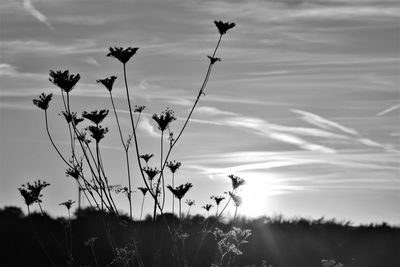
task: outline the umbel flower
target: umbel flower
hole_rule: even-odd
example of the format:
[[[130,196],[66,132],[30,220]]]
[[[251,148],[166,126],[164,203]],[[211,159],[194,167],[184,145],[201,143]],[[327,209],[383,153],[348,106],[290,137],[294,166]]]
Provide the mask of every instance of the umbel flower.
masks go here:
[[[138,188],[142,193],[144,197],[148,191],[148,189],[144,187],[138,187]]]
[[[64,206],[69,210],[70,210],[72,206],[75,202],[76,201],[68,200],[59,204],[61,206],[63,205]]]
[[[130,59],[136,53],[139,48],[135,47],[135,48],[130,47],[126,48],[118,47],[109,47],[109,53],[105,56],[109,57],[113,57],[119,60],[121,63],[126,64]]]
[[[95,124],[97,125],[101,123],[108,114],[109,112],[109,110],[105,109],[103,109],[98,111],[96,110],[89,113],[85,111],[82,113],[82,117],[83,117],[91,121]]]
[[[204,209],[208,212],[209,212],[209,210],[214,206],[211,204],[207,204],[201,207]]]
[[[80,141],[86,144],[88,144],[92,141],[90,140],[86,137],[87,132],[86,134],[86,132],[82,132],[78,133],[76,138]]]
[[[178,162],[174,160],[175,161],[169,161],[171,162],[167,163],[167,167],[169,168],[172,173],[174,173],[178,170],[181,165],[181,162]]]
[[[31,184],[29,182],[20,186],[22,187],[18,188],[18,189],[23,197],[27,206],[31,205],[35,202],[40,203],[42,202],[40,198],[42,197],[41,191],[46,187],[50,185],[50,184],[44,181],[38,180]]]
[[[141,113],[145,108],[145,106],[139,106],[135,105],[134,112],[135,113]]]
[[[232,183],[233,190],[235,190],[242,185],[245,184],[245,180],[239,177],[240,176],[236,176],[232,174],[227,176],[229,177],[227,178],[230,178]]]
[[[189,199],[188,198],[185,202],[190,208],[192,206],[195,205],[195,200]]]
[[[167,187],[174,195],[174,196],[180,200],[181,200],[191,187],[193,186],[192,183],[187,183],[178,186],[174,188],[170,185],[167,186]]]
[[[149,180],[153,180],[155,176],[159,173],[161,172],[156,168],[146,167],[144,167],[143,170],[147,175]]]
[[[215,24],[218,29],[219,33],[222,35],[226,34],[227,31],[232,28],[235,27],[236,24],[235,23],[223,22],[220,20],[218,21],[214,21]]]
[[[66,175],[71,177],[77,180],[78,178],[79,180],[79,177],[82,171],[82,168],[79,166],[73,166],[72,168],[68,168],[65,173],[66,173]]]
[[[208,56],[206,57],[210,59],[210,63],[213,64],[217,62],[217,61],[221,61],[221,58],[217,57],[214,57]]]
[[[69,74],[69,70],[61,71],[56,71],[50,70],[50,76],[49,81],[59,87],[68,94],[74,87],[79,80],[80,79],[80,75],[79,74],[73,75],[75,74]]]
[[[151,154],[145,154],[138,156],[145,161],[147,164],[148,162],[148,161],[155,155]]]
[[[230,196],[234,202],[234,204],[237,208],[238,207],[242,204],[242,198],[238,195],[232,192],[228,192]]]
[[[101,83],[102,84],[106,87],[109,92],[111,92],[113,88],[113,85],[114,83],[117,78],[116,76],[110,76],[110,77],[102,79],[96,80],[97,83]]]
[[[215,199],[213,200],[215,201],[217,206],[219,205],[221,201],[225,199],[225,197],[219,196],[211,196],[211,199]]]
[[[61,113],[64,117],[68,124],[72,122],[76,126],[85,119],[81,118],[77,117],[77,113],[76,112],[72,112],[68,113],[69,112],[62,111]]]
[[[48,94],[43,93],[41,94],[40,94],[38,98],[34,99],[33,100],[33,104],[37,106],[38,107],[43,110],[47,110],[49,106],[49,102],[51,101],[53,95],[52,93]]]
[[[152,118],[157,122],[159,130],[164,131],[169,125],[173,120],[176,120],[176,118],[174,114],[174,111],[167,107],[166,110],[161,113],[161,115],[153,114]]]
[[[98,144],[102,138],[103,139],[105,135],[108,131],[108,129],[107,127],[103,128],[102,126],[89,126],[85,129],[88,130],[91,134],[91,136]]]

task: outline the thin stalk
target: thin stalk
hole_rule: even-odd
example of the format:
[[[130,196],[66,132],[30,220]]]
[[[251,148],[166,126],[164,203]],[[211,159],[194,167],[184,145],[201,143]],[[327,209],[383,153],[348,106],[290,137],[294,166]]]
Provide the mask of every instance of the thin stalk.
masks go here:
[[[141,209],[139,221],[141,221],[142,217],[144,204],[145,196],[144,194],[143,196],[141,205]]]
[[[116,111],[115,104],[113,98],[111,90],[110,93],[110,97],[113,109],[117,124],[117,126],[119,133],[122,145],[124,149],[126,162],[127,170],[128,186],[129,190],[128,194],[129,210],[129,216],[131,221],[133,219],[132,210],[131,188],[131,179],[130,172],[129,155],[128,151],[129,147],[129,145],[124,143],[124,141],[120,124],[117,112]]]

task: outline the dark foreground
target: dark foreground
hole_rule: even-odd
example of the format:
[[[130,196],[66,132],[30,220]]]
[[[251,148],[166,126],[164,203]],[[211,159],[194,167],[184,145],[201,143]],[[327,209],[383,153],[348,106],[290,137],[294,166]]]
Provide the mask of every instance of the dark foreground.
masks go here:
[[[7,207],[0,210],[0,266],[53,266],[41,247],[43,245],[57,266],[97,266],[106,266],[112,262],[114,255],[105,233],[105,227],[110,231],[115,247],[121,247],[135,239],[142,259],[146,266],[173,266],[171,258],[171,239],[161,218],[155,225],[150,219],[140,222],[129,223],[128,220],[118,221],[111,217],[100,218],[100,214],[89,210],[84,210],[72,219],[72,251],[74,263],[68,264],[67,246],[70,232],[66,219],[62,218],[55,219],[46,215],[34,214],[28,217],[23,214],[19,208]],[[251,229],[252,233],[248,243],[241,247],[243,254],[236,257],[236,266],[261,266],[263,259],[275,267],[320,267],[322,259],[334,259],[348,267],[400,267],[400,228],[385,224],[354,227],[347,223],[325,220],[308,220],[304,219],[284,220],[278,217],[273,219],[264,217],[254,220],[240,220],[235,224],[243,229]],[[212,218],[208,222],[202,217],[197,216],[185,220],[183,230],[190,235],[185,242],[185,254],[190,267],[209,267],[219,256],[213,233],[204,234],[203,230],[206,223],[212,224]],[[98,238],[93,243],[93,254],[88,240],[93,237]],[[230,225],[219,225],[223,229],[229,229]],[[173,218],[169,216],[167,220],[172,222]],[[120,266],[115,264],[110,266]]]

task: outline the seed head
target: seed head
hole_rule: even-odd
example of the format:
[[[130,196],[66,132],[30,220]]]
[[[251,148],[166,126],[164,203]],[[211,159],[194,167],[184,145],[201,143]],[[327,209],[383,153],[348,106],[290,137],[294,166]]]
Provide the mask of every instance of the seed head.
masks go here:
[[[43,110],[47,110],[49,106],[49,102],[51,101],[53,95],[52,93],[48,94],[42,93],[38,98],[34,99],[33,100],[33,104],[37,106],[38,107]]]
[[[126,64],[130,59],[136,53],[139,48],[135,47],[135,48],[130,47],[126,48],[118,47],[109,47],[109,53],[105,56],[109,57],[113,57],[119,60],[121,63]]]
[[[50,76],[49,81],[61,88],[64,92],[69,93],[74,87],[79,80],[80,79],[80,75],[79,74],[73,75],[75,74],[69,74],[69,70],[61,71],[56,71],[50,70]]]
[[[145,106],[139,106],[135,105],[134,112],[135,113],[141,113],[145,108]]]
[[[227,31],[232,28],[235,27],[236,24],[235,23],[223,22],[220,20],[218,21],[214,21],[215,24],[220,34],[222,35],[226,34]]]
[[[169,125],[173,120],[176,120],[176,118],[174,114],[174,111],[169,108],[167,108],[167,109],[160,114],[161,115],[153,114],[152,118],[157,122],[159,130],[164,131]]]
[[[184,196],[193,185],[191,184],[193,183],[187,183],[178,186],[174,188],[172,186],[168,185],[167,188],[173,193],[176,198],[181,199],[184,197]]]
[[[76,201],[68,200],[66,201],[59,204],[60,205],[64,205],[69,211],[71,208],[71,207],[75,202]]]
[[[91,121],[95,124],[97,125],[101,123],[107,115],[108,115],[109,111],[108,109],[102,109],[100,110],[95,110],[89,113],[85,111],[82,113],[82,117],[83,117]]]
[[[195,200],[189,199],[188,198],[185,202],[190,208],[192,206],[195,205]]]
[[[205,204],[207,205],[203,205],[202,208],[206,210],[208,213],[209,211],[213,206],[212,204]]]
[[[149,180],[153,180],[155,176],[159,173],[161,172],[155,167],[155,168],[148,167],[144,167],[143,170],[147,175]]]
[[[169,168],[172,173],[174,173],[178,170],[181,165],[181,162],[178,162],[174,160],[175,161],[169,161],[171,162],[167,163],[167,167]]]
[[[99,143],[101,139],[103,139],[105,135],[108,131],[108,129],[107,127],[103,128],[102,126],[89,126],[85,129],[87,130],[91,133],[92,134],[90,134],[93,139],[96,140],[97,143]]]
[[[245,184],[245,180],[241,178],[238,176],[232,174],[227,176],[229,177],[227,178],[230,178],[232,183],[233,190],[235,190],[242,185]]]
[[[219,206],[220,202],[225,199],[225,197],[219,196],[211,196],[211,199],[215,199],[213,200],[215,201],[217,206]]]
[[[100,83],[104,85],[109,92],[111,92],[113,88],[113,85],[114,83],[117,78],[116,76],[110,76],[110,77],[102,79],[96,80],[97,83]]]
[[[77,117],[77,113],[75,112],[67,113],[69,112],[62,111],[61,113],[64,117],[68,124],[72,122],[76,126],[81,122],[85,119]]]
[[[148,191],[148,189],[144,187],[138,187],[138,188],[142,193],[144,197]]]

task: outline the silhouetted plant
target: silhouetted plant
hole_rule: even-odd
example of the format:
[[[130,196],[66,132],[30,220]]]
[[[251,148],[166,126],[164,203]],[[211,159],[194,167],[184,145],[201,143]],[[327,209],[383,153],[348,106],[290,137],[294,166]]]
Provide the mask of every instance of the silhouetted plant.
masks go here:
[[[140,267],[144,266],[134,237],[124,244],[116,244],[110,227],[108,223],[107,211],[120,221],[120,226],[128,232],[129,224],[119,213],[112,193],[123,193],[127,195],[129,206],[129,218],[133,222],[132,189],[132,178],[129,151],[132,142],[139,174],[144,186],[138,188],[142,193],[142,201],[139,220],[142,219],[143,207],[147,191],[154,202],[153,220],[155,224],[158,211],[172,240],[171,253],[177,266],[187,266],[187,261],[185,257],[185,240],[190,237],[183,229],[181,201],[192,186],[191,182],[175,187],[174,180],[176,171],[180,168],[182,162],[174,161],[169,161],[169,156],[185,130],[198,103],[208,83],[213,66],[222,59],[215,55],[221,43],[222,36],[235,26],[235,23],[213,21],[220,35],[212,55],[208,55],[209,63],[205,76],[196,98],[182,126],[175,136],[170,128],[173,121],[177,119],[172,109],[168,107],[159,114],[153,114],[152,118],[160,132],[160,165],[156,167],[149,167],[148,163],[154,154],[141,154],[139,148],[139,140],[136,132],[145,106],[136,104],[132,110],[131,99],[132,90],[129,90],[127,75],[127,64],[138,51],[139,47],[129,47],[125,48],[116,46],[110,47],[106,56],[117,59],[122,64],[123,78],[131,127],[130,131],[125,137],[122,131],[117,110],[113,96],[113,89],[118,78],[114,75],[95,81],[105,87],[109,93],[112,107],[125,157],[127,173],[127,186],[120,186],[116,189],[111,185],[103,163],[100,142],[108,132],[108,128],[100,125],[109,113],[109,109],[101,109],[82,113],[82,118],[77,117],[76,112],[71,111],[71,92],[80,80],[80,74],[72,74],[67,70],[50,71],[49,81],[61,89],[61,93],[64,109],[60,114],[64,117],[67,122],[71,152],[70,156],[63,155],[53,140],[49,130],[47,112],[53,94],[42,94],[32,102],[44,111],[47,134],[55,150],[67,166],[66,175],[72,177],[77,183],[80,191],[84,192],[85,197],[92,208],[101,212],[101,219],[103,223],[107,240],[113,251],[114,259],[110,264],[116,264],[122,266],[129,266],[137,263]],[[172,210],[174,215],[174,196],[179,200],[179,216],[180,224],[179,229],[172,229],[164,213],[166,187],[173,193]],[[229,193],[230,197],[222,211],[218,214],[218,206],[224,197],[213,197],[217,206],[217,222],[232,198],[235,204],[236,212],[239,205],[236,189],[245,182],[240,178],[231,174],[233,190]],[[41,189],[37,192],[36,187],[28,188],[29,182],[27,188],[23,187],[19,189],[28,207],[36,202],[40,205],[41,190],[48,185],[42,184],[35,185]],[[172,172],[172,185],[165,186],[164,175],[165,166]],[[164,152],[164,131],[168,131],[169,148]],[[77,128],[84,118],[95,124],[82,128]],[[69,222],[71,221],[70,212],[73,200],[61,203],[68,209]],[[93,248],[94,241],[87,243],[93,255],[96,266],[99,266]],[[189,217],[190,207],[195,204],[194,200],[187,200]],[[70,257],[72,261],[72,230],[70,236]],[[158,257],[159,249],[155,248],[154,259]],[[204,207],[208,212],[213,205],[209,204]],[[141,158],[145,161],[146,166],[142,166]],[[96,142],[91,142],[87,136],[91,137]],[[182,241],[180,248],[178,240]]]

